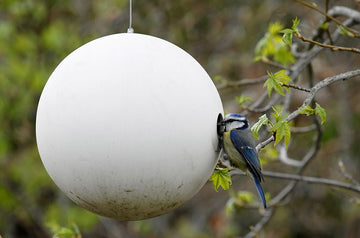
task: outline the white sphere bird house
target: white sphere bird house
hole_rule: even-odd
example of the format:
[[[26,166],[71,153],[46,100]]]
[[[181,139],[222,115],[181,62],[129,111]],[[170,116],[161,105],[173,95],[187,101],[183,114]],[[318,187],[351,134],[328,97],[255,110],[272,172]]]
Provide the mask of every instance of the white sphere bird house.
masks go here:
[[[97,214],[122,220],[140,220],[164,214],[180,206],[198,192],[212,174],[219,155],[217,148],[218,143],[216,123],[218,115],[223,113],[222,103],[215,87],[207,73],[195,59],[183,50],[171,43],[155,37],[134,33],[121,33],[103,37],[92,41],[75,50],[62,61],[51,75],[42,93],[38,106],[36,122],[36,135],[39,152],[43,163],[49,175],[60,189],[76,204]]]

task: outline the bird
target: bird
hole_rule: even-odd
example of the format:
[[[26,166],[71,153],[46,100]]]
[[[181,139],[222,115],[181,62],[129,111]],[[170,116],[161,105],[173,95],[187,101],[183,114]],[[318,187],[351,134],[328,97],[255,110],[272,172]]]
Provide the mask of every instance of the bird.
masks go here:
[[[225,115],[224,119],[218,123],[218,128],[219,140],[220,146],[224,149],[225,155],[229,160],[232,167],[236,167],[245,172],[248,171],[252,177],[255,183],[258,192],[263,204],[263,208],[267,207],[266,201],[263,190],[261,184],[264,180],[261,170],[261,165],[255,147],[255,140],[251,131],[248,120],[240,114],[236,113],[230,113]]]

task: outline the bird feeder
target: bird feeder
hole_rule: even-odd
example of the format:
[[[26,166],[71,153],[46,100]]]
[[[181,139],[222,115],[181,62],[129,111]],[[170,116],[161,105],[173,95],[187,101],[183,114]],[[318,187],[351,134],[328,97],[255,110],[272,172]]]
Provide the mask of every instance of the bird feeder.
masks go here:
[[[92,41],[75,50],[60,63],[51,75],[42,93],[38,106],[36,121],[36,135],[39,152],[46,170],[54,182],[70,199],[83,208],[100,215],[121,220],[137,220],[149,218],[166,213],[178,207],[196,194],[210,177],[218,159],[217,118],[223,111],[222,103],[215,87],[207,73],[196,60],[182,49],[167,41],[151,36],[134,33],[121,33],[103,37]]]

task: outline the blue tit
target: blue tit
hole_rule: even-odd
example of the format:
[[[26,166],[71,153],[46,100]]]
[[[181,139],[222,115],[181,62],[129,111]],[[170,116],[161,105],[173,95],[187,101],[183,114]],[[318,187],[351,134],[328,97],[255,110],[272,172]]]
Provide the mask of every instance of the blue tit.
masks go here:
[[[243,116],[239,114],[235,113],[231,113],[226,115],[221,123],[223,133],[220,139],[225,152],[229,159],[231,165],[240,169],[245,172],[248,171],[252,176],[256,186],[259,194],[263,203],[264,208],[266,208],[266,202],[263,190],[261,184],[260,184],[263,180],[260,163],[255,147],[255,140],[252,133],[247,119]]]

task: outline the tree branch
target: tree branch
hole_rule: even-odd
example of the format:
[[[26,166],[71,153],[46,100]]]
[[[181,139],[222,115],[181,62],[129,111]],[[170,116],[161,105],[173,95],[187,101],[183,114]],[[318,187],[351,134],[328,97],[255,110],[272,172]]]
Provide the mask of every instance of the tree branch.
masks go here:
[[[221,90],[230,87],[236,87],[252,85],[257,84],[264,83],[268,78],[267,74],[258,78],[248,79],[243,79],[236,81],[229,81],[225,79],[222,79],[221,81],[222,83],[216,87],[218,88],[216,89]]]
[[[295,33],[295,36],[301,40],[305,42],[307,42],[316,45],[326,48],[328,48],[334,51],[348,51],[356,53],[360,53],[360,49],[351,47],[347,47],[337,46],[330,44],[326,44],[315,41],[305,37],[299,33]]]
[[[307,176],[303,176],[295,174],[282,173],[270,171],[263,171],[262,173],[264,176],[273,178],[291,180],[300,181],[309,183],[326,185],[340,188],[350,190],[355,192],[360,193],[360,186],[335,180],[324,178],[315,177]]]
[[[330,14],[329,14],[326,12],[319,9],[315,3],[311,3],[300,0],[294,0],[301,4],[314,10],[325,16],[326,18],[331,20],[340,26],[344,27],[346,30],[352,33],[354,37],[360,37],[360,36],[357,32],[345,25],[340,21],[335,18]],[[355,20],[358,18],[351,18]],[[343,8],[345,8],[344,6]]]
[[[311,88],[310,92],[304,102],[297,110],[293,112],[284,120],[289,121],[290,121],[297,117],[300,113],[298,113],[302,110],[300,108],[303,108],[311,104],[317,92],[321,89],[331,84],[341,80],[348,80],[360,75],[360,69],[350,71],[326,78],[318,83],[312,88]]]
[[[281,86],[289,88],[293,88],[298,90],[306,92],[310,92],[310,90],[306,88],[304,88],[300,86],[292,84],[280,83]]]
[[[251,231],[242,238],[250,238],[255,237],[258,233],[268,221],[269,221],[273,214],[274,209],[275,208],[271,207],[267,209],[266,210],[263,216],[258,222],[256,225],[251,227]]]

